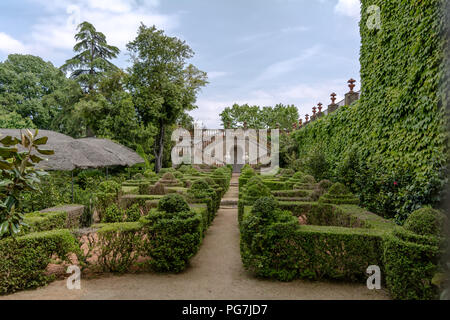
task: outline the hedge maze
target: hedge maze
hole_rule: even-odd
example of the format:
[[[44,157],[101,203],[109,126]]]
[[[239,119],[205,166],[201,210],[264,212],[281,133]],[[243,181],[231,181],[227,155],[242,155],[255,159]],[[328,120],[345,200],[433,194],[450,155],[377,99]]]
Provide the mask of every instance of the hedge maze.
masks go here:
[[[138,174],[121,184],[111,180],[102,182],[96,197],[96,222],[89,228],[80,228],[81,212],[75,222],[71,212],[64,211],[68,206],[61,207],[61,211],[38,212],[25,214],[26,226],[19,237],[0,239],[0,295],[45,285],[55,279],[55,275],[50,275],[46,272],[49,265],[57,261],[73,264],[77,263],[85,270],[96,272],[112,272],[123,273],[138,270],[158,272],[180,272],[186,268],[190,259],[199,249],[206,231],[216,215],[221,199],[229,187],[231,176],[231,168],[224,167],[209,171],[199,171],[191,167],[183,166],[178,170],[165,168],[159,175],[153,174],[148,175]]]
[[[359,200],[347,190],[345,186],[339,183],[332,184],[328,181],[315,182],[313,177],[298,172],[293,175],[286,175],[282,168],[277,176],[259,176],[249,167],[245,167],[240,179],[240,197],[238,207],[238,214],[241,236],[241,255],[244,266],[258,276],[284,281],[288,281],[298,278],[313,280],[332,280],[358,282],[364,283],[368,277],[366,271],[369,266],[375,265],[381,268],[383,282],[394,299],[431,299],[436,298],[438,288],[432,283],[440,268],[438,258],[443,248],[445,218],[439,211],[429,208],[421,209],[410,215],[403,227],[396,226],[393,222],[369,212],[358,206]],[[256,194],[255,190],[260,190],[260,196]]]

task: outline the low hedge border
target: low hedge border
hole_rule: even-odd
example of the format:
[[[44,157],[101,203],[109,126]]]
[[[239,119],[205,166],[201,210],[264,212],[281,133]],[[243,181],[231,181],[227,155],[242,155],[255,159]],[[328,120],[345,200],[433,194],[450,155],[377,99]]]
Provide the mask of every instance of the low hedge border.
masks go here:
[[[68,216],[67,212],[61,211],[56,211],[54,212],[37,212],[26,214],[24,220],[25,224],[21,230],[21,234],[25,234],[39,232],[47,231],[57,229],[64,229],[66,226],[67,216]]]
[[[242,240],[250,230],[245,229],[246,219],[251,213],[246,210],[241,225],[241,254],[245,268],[259,276],[273,278],[284,281],[288,281],[297,278],[304,278],[312,280],[328,279],[354,281],[360,281],[368,277],[365,272],[368,265],[377,265],[382,266],[382,231],[376,229],[348,228],[332,226],[320,226],[314,225],[300,226],[296,218],[291,215],[291,221],[284,223],[275,223],[266,227],[265,231],[253,235],[253,241],[258,241],[259,250],[255,251],[255,243],[246,243]]]
[[[56,255],[61,259],[66,260],[69,253],[79,253],[79,247],[75,238],[69,230],[53,230],[49,231],[28,234],[14,239],[8,238],[0,240],[0,294],[7,294],[22,290],[34,288],[45,285],[54,280],[54,276],[50,275],[46,275],[46,269],[50,263],[53,256]]]

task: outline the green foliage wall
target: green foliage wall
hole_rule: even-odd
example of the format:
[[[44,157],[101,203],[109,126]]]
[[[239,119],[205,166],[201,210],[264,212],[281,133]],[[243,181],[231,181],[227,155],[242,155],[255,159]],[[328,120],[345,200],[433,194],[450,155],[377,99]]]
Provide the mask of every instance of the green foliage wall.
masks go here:
[[[351,106],[342,107],[336,112],[310,124],[292,134],[297,142],[300,157],[308,155],[314,147],[321,146],[332,169],[336,169],[345,158],[346,153],[353,148],[363,164],[370,169],[362,174],[367,177],[358,177],[363,185],[374,184],[371,188],[367,187],[360,192],[364,204],[373,203],[386,203],[374,210],[392,216],[396,215],[399,221],[403,221],[410,212],[426,204],[436,204],[440,200],[438,194],[444,183],[444,168],[446,160],[446,146],[447,136],[445,130],[446,119],[443,111],[444,87],[444,66],[443,59],[445,43],[443,33],[445,22],[441,8],[442,0],[362,0],[362,16],[360,24],[361,39],[362,43],[360,53],[362,91],[360,100]],[[374,13],[367,13],[367,8],[372,5],[380,6],[381,22],[381,29],[369,29],[366,24],[368,19]],[[390,190],[385,185],[398,183],[398,188]],[[336,181],[344,177],[336,176]]]

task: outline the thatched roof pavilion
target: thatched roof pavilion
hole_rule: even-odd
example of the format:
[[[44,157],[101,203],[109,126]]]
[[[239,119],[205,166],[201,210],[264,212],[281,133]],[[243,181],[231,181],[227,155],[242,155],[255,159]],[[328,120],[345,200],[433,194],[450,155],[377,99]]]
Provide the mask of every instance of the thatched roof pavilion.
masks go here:
[[[45,156],[49,161],[43,161],[35,167],[47,170],[71,171],[77,168],[83,169],[108,167],[115,166],[126,166],[130,167],[136,164],[144,163],[144,159],[131,149],[106,139],[89,138],[75,139],[63,134],[47,130],[39,130],[38,137],[48,136],[48,143],[42,148],[54,150],[54,155]],[[0,136],[11,136],[20,138],[21,129],[0,129]]]

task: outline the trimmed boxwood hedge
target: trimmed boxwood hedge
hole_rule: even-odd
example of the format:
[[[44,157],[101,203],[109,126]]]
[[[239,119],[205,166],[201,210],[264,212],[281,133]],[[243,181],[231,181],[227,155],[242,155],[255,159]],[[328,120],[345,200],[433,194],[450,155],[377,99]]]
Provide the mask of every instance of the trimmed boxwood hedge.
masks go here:
[[[69,230],[53,230],[42,232],[28,234],[15,239],[7,238],[0,241],[0,294],[12,293],[21,290],[39,287],[47,284],[53,280],[54,276],[44,274],[53,257],[55,255],[64,260],[69,253],[79,253],[79,247],[75,238]]]
[[[238,207],[241,236],[241,255],[245,268],[260,276],[286,281],[298,278],[305,278],[313,280],[326,279],[353,281],[363,281],[367,278],[366,269],[370,264],[381,267],[383,280],[393,299],[436,299],[438,289],[432,282],[433,277],[441,271],[439,261],[445,243],[444,238],[436,235],[436,228],[423,233],[423,228],[409,227],[418,221],[423,222],[415,218],[425,210],[419,210],[408,218],[406,225],[417,233],[408,230],[403,227],[396,227],[393,223],[354,205],[336,205],[313,202],[277,202],[279,218],[256,228],[254,222],[260,214],[252,207],[240,203]],[[296,216],[306,216],[309,225],[299,225]],[[431,213],[439,222],[440,216],[435,211]],[[288,219],[283,212],[291,212]]]
[[[258,212],[248,212],[244,214],[241,224],[241,255],[244,267],[259,276],[273,278],[284,281],[288,281],[297,278],[304,278],[317,280],[325,278],[338,280],[357,281],[367,278],[365,271],[369,265],[377,265],[382,266],[382,232],[374,229],[348,228],[325,226],[300,226],[296,218],[286,211],[280,210],[275,216],[275,220],[268,223],[260,222],[256,226],[254,221],[258,221]]]
[[[56,211],[52,212],[37,212],[26,214],[24,219],[25,225],[22,227],[21,234],[46,231],[57,229],[62,229],[66,228],[67,212],[62,211],[60,212]]]
[[[198,250],[202,239],[203,221],[202,215],[198,212],[192,211],[173,213],[161,212],[156,210],[152,210],[149,215],[142,218],[141,222],[144,226],[144,232],[146,233],[148,241],[143,244],[143,252],[149,257],[148,266],[153,270],[160,272],[180,272],[185,269],[190,259]]]
[[[437,298],[438,288],[432,284],[432,279],[439,270],[439,260],[442,253],[439,243],[434,236],[416,236],[412,233],[402,228],[398,228],[394,233],[387,236],[384,240],[384,249],[383,256],[385,263],[386,285],[394,299],[417,299],[421,300]]]

